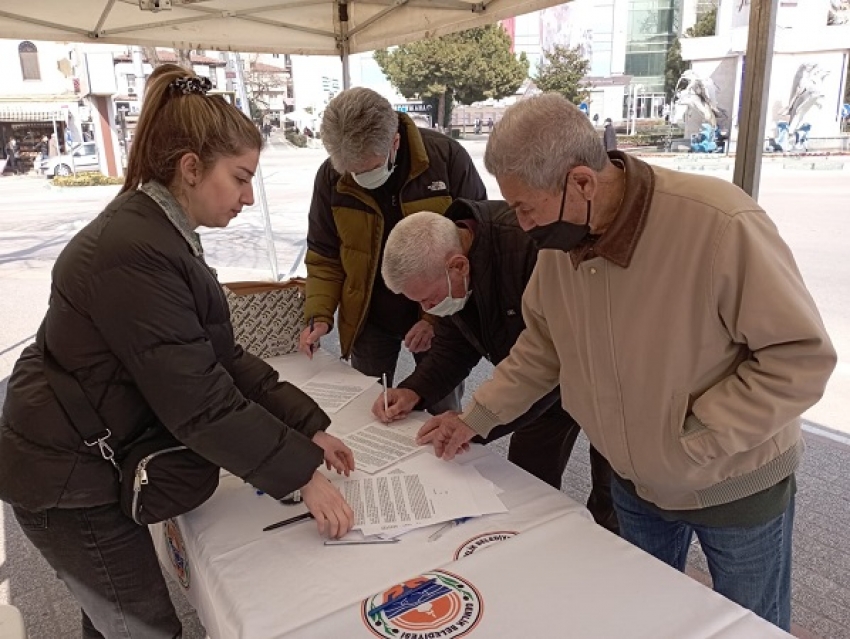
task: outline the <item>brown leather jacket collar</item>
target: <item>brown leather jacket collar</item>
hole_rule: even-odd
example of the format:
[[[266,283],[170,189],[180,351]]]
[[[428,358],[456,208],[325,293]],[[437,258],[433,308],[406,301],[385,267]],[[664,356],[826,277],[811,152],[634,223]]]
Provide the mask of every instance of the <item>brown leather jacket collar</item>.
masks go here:
[[[575,269],[582,261],[596,257],[602,257],[623,268],[627,268],[644,227],[651,204],[655,181],[655,177],[650,165],[634,157],[619,151],[612,151],[608,153],[610,159],[620,161],[625,167],[626,184],[624,197],[617,215],[605,233],[597,237],[588,237],[569,254]]]

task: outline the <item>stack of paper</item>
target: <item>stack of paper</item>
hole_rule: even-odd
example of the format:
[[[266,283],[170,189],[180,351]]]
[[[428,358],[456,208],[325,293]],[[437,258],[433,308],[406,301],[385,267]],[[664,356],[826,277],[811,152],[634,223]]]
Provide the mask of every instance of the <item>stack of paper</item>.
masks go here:
[[[356,514],[354,529],[367,536],[395,537],[414,529],[457,519],[507,511],[492,483],[481,476],[475,468],[441,460],[429,452],[406,460],[390,472],[367,478],[339,480],[339,488]]]

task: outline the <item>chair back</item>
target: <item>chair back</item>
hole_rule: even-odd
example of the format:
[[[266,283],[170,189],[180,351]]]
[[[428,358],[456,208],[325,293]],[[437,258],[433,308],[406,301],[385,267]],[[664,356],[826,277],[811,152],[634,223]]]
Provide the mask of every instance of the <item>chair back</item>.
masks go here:
[[[227,283],[223,285],[230,310],[235,339],[247,351],[261,358],[279,356],[297,351],[300,333],[304,327],[304,313],[305,281],[301,279],[293,279],[285,282],[249,281]]]

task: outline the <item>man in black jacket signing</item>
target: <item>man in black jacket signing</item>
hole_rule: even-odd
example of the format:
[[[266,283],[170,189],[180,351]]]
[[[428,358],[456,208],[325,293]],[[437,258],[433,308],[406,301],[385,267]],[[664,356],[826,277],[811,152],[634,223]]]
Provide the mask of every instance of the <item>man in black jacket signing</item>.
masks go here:
[[[519,227],[516,218],[505,202],[456,200],[443,215],[427,212],[414,213],[398,223],[390,234],[385,247],[381,273],[389,289],[419,303],[426,312],[440,317],[430,349],[411,375],[387,393],[387,408],[381,396],[372,407],[376,416],[387,423],[402,418],[414,409],[429,405],[463,381],[483,356],[495,365],[505,358],[525,327],[521,312],[521,297],[537,260],[537,249],[530,237]],[[559,490],[563,473],[579,431],[579,425],[560,405],[558,388],[553,389],[518,419],[496,430],[487,442],[513,432],[508,459]],[[594,448],[590,451],[593,486],[587,505],[597,523],[617,533],[618,528],[610,496],[610,465]]]

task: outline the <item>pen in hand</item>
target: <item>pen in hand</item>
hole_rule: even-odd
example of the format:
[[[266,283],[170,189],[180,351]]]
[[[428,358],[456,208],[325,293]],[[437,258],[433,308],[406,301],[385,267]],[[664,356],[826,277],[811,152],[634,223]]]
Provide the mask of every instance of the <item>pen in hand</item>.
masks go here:
[[[311,512],[307,512],[275,523],[265,527],[262,529],[264,532],[269,531],[294,523],[314,518]]]
[[[310,319],[309,324],[311,337],[314,331],[314,316],[311,316]],[[316,351],[317,346],[315,342],[314,342],[310,344],[310,349],[311,353]]]
[[[382,373],[383,392],[384,408],[385,412],[385,416],[390,417],[387,415],[388,411],[388,405],[387,382],[387,378],[386,373]]]

